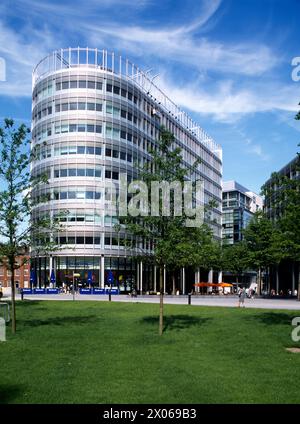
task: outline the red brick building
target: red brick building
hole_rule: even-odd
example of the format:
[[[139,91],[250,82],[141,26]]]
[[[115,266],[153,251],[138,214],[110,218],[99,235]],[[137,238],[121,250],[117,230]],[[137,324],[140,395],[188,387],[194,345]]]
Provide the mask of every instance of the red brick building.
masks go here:
[[[17,288],[30,287],[30,269],[29,256],[25,256],[28,260],[25,264],[20,266],[20,268],[16,269],[15,272],[15,280],[16,286]],[[11,274],[7,267],[5,263],[1,264],[0,262],[0,287],[4,288],[7,287],[11,287]],[[24,256],[21,256],[16,259],[19,264],[23,263],[24,258]]]

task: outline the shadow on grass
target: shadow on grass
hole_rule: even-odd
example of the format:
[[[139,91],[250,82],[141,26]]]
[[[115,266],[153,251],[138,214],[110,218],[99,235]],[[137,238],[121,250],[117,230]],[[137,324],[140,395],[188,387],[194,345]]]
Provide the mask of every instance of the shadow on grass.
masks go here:
[[[0,404],[7,404],[14,401],[17,397],[18,398],[23,391],[21,387],[21,386],[14,385],[0,384]]]
[[[42,301],[34,301],[27,299],[22,300],[24,301],[18,300],[17,301],[17,306],[20,310],[22,308],[26,308],[30,307],[35,309],[36,310],[44,310],[48,308],[44,306]],[[11,304],[11,301],[9,301],[7,302]]]
[[[266,325],[291,325],[291,323],[293,316],[290,314],[286,313],[268,312],[263,312],[265,313],[261,313],[254,315],[248,316],[244,316],[244,320],[245,319],[253,321],[256,321]]]
[[[97,316],[93,315],[88,315],[90,316],[67,316],[51,317],[43,319],[39,319],[25,320],[21,323],[25,326],[36,327],[50,325],[61,326],[73,324],[78,324],[95,323]]]
[[[205,324],[213,318],[207,318],[195,317],[188,315],[170,315],[164,317],[164,327],[163,331],[170,330],[183,330],[197,325],[198,326]],[[143,322],[151,324],[158,324],[159,318],[158,316],[149,316],[142,319]]]

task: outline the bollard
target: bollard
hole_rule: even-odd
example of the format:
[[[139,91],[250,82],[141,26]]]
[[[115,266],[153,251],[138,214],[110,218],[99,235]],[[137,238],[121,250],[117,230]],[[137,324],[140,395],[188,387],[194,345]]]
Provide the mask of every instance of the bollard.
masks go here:
[[[111,292],[109,290],[109,301],[111,301]]]
[[[188,305],[191,305],[191,293],[188,293]]]
[[[24,293],[22,288],[21,290],[21,299],[23,302],[24,298]]]

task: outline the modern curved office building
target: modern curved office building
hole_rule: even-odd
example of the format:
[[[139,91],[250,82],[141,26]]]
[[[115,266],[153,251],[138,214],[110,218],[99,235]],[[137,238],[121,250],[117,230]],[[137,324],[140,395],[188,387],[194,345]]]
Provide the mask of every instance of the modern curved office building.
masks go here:
[[[110,183],[117,185],[121,174],[127,174],[127,181],[137,178],[137,164],[141,165],[148,157],[148,149],[155,146],[162,125],[175,135],[177,145],[181,147],[186,164],[191,166],[198,157],[202,160],[193,176],[204,181],[204,203],[215,200],[220,204],[213,211],[215,237],[221,238],[222,166],[222,150],[190,117],[170,100],[153,82],[153,78],[125,59],[103,50],[84,48],[71,48],[55,51],[40,61],[33,73],[32,118],[32,147],[39,151],[32,165],[32,175],[47,173],[49,181],[31,193],[35,202],[33,219],[46,214],[54,217],[64,210],[69,210],[64,219],[65,230],[55,237],[61,248],[51,255],[44,255],[33,247],[31,252],[32,264],[40,284],[46,283],[54,272],[56,284],[69,283],[74,272],[79,275],[78,279],[83,285],[89,274],[95,286],[104,287],[111,270],[115,281],[123,291],[132,283],[141,291],[150,291],[156,289],[156,274],[155,269],[135,260],[137,250],[126,247],[125,238],[130,236],[116,230],[117,217],[108,212],[111,194]]]

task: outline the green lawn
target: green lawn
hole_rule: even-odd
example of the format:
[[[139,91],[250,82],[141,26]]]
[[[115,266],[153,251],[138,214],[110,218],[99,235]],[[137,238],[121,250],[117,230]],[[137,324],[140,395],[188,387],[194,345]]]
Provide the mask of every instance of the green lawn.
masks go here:
[[[231,403],[300,403],[300,354],[287,352],[284,348],[298,345],[291,340],[291,319],[300,312],[165,305],[165,333],[159,338],[157,318],[158,305],[105,302],[86,302],[24,301],[17,304],[18,324],[18,333],[13,337],[8,327],[8,341],[0,343],[1,372],[0,377],[0,403]]]

